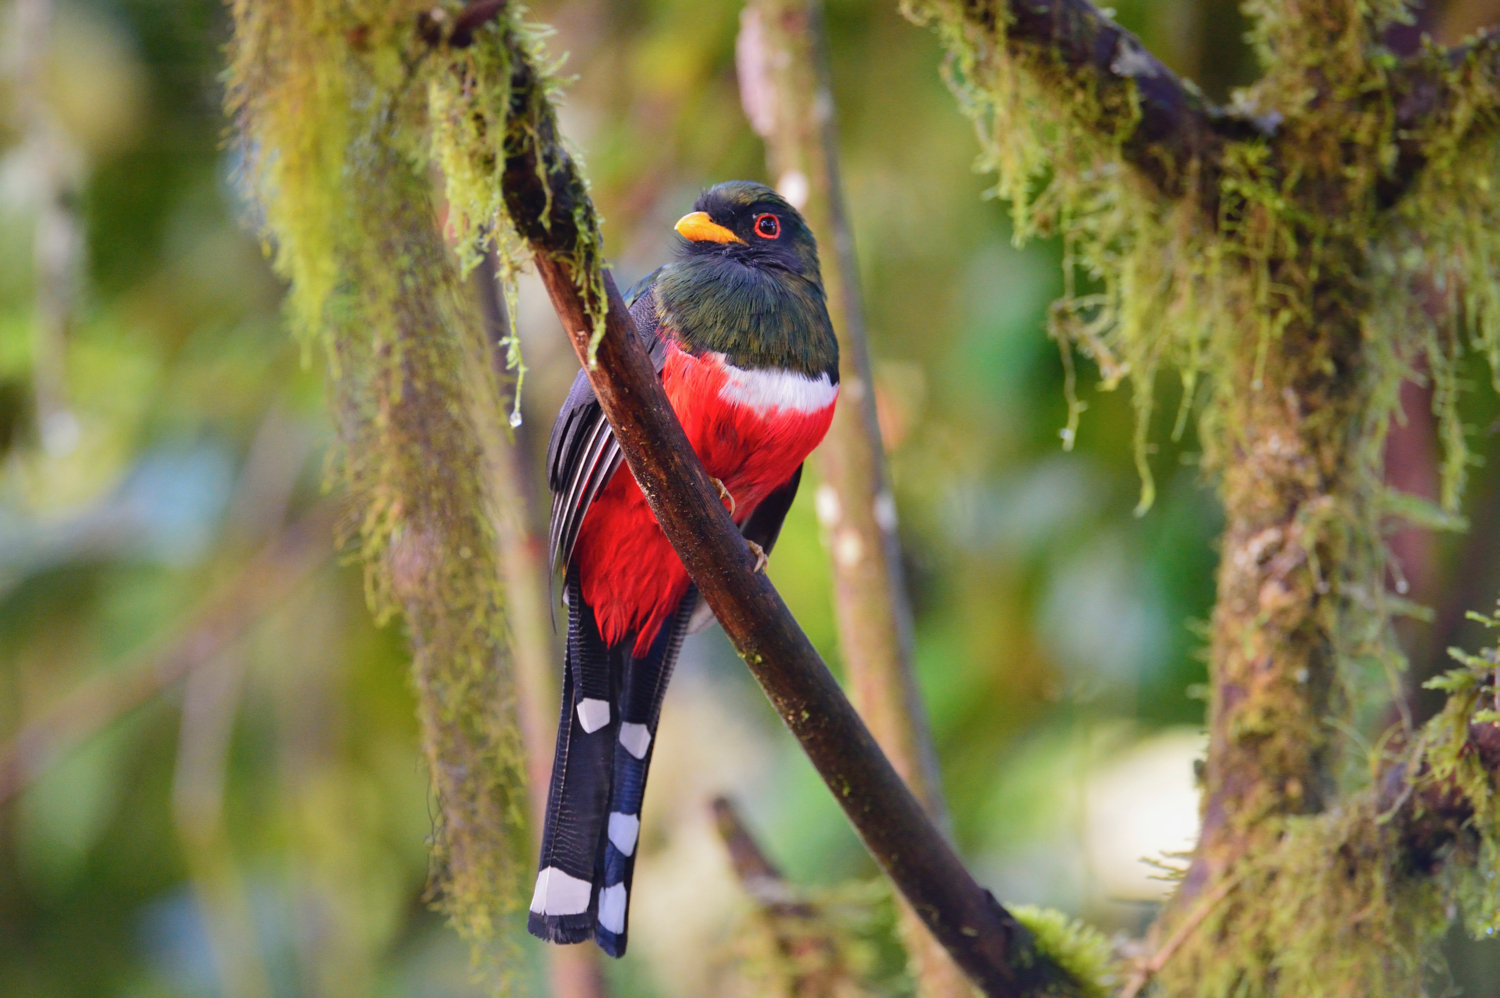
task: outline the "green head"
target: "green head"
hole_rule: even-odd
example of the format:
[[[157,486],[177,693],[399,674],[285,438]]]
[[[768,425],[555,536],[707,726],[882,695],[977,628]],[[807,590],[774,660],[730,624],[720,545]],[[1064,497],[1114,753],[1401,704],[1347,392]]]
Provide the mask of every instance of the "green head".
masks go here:
[[[674,331],[688,350],[723,352],[734,365],[749,368],[785,368],[816,377],[824,372],[837,381],[838,349],[826,307],[814,237],[797,210],[770,187],[745,180],[719,184],[700,195],[692,212],[677,223],[676,230],[683,240],[677,261],[663,269],[655,284],[659,318]]]

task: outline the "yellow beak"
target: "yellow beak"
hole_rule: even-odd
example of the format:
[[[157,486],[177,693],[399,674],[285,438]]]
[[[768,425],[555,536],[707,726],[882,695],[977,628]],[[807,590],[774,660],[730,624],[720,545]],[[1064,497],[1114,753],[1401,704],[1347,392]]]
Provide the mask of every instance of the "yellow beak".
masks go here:
[[[745,242],[730,230],[713,222],[706,212],[698,211],[684,216],[675,225],[676,232],[690,241],[707,241],[721,243],[735,242],[740,243]]]

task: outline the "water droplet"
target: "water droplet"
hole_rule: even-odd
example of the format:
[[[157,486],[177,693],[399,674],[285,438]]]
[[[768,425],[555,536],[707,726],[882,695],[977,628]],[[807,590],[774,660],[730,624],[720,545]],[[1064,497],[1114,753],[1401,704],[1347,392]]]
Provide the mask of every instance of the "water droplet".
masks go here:
[[[513,411],[509,418],[509,423],[512,428],[521,427],[523,420],[522,414],[518,411]]]

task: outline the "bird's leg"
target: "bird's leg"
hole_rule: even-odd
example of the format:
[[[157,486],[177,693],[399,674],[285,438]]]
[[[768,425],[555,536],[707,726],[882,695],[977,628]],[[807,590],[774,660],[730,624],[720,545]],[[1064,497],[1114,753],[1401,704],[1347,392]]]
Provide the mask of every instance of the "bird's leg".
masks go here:
[[[733,496],[722,481],[717,478],[711,478],[712,483],[714,484],[718,492],[720,499],[728,502],[728,510],[732,518],[735,513],[737,504]]]
[[[746,542],[752,554],[755,556],[756,562],[754,569],[755,573],[763,573],[768,563],[768,556],[764,550],[757,542],[747,539]]]

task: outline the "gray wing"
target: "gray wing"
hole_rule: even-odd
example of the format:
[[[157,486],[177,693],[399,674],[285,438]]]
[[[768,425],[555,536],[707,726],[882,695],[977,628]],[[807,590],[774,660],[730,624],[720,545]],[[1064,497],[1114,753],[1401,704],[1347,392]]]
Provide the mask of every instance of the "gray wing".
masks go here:
[[[553,497],[549,531],[549,562],[554,572],[567,566],[588,508],[623,462],[623,456],[584,371],[580,370],[552,429],[546,458],[548,485]],[[659,333],[653,284],[659,270],[647,276],[628,292],[629,310],[638,330],[645,337],[654,369],[659,374],[665,363],[667,343]]]

